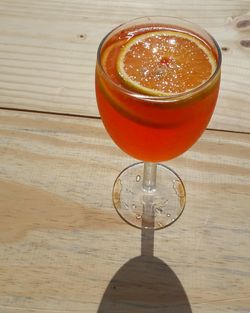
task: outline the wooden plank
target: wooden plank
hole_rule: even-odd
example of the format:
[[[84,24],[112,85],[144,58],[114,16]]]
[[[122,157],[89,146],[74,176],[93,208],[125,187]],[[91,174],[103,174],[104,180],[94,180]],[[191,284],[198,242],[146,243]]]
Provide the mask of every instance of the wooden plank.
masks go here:
[[[154,233],[154,255],[140,258],[141,232],[126,224],[119,218],[112,206],[111,191],[114,179],[123,168],[134,161],[118,149],[106,134],[99,120],[13,112],[0,110],[0,312],[9,313],[50,312],[114,312],[114,301],[118,312],[180,312],[188,313],[249,312],[250,268],[249,216],[250,188],[250,134],[235,134],[216,131],[206,131],[198,143],[182,156],[167,163],[176,169],[185,182],[188,196],[186,209],[181,218],[169,228]],[[149,248],[152,244],[153,234],[149,233],[144,239],[144,245]]]
[[[34,0],[10,1],[0,0],[0,107],[66,113],[89,116],[99,116],[96,104],[94,90],[94,73],[96,53],[99,42],[107,32],[119,24],[135,17],[149,15],[160,15],[165,14],[185,18],[197,23],[206,28],[218,41],[223,50],[223,69],[221,93],[213,119],[209,126],[211,128],[250,132],[249,82],[250,74],[249,52],[240,45],[240,40],[247,37],[247,33],[235,29],[235,18],[250,11],[250,5],[249,1],[234,0],[230,1],[218,0],[207,1],[203,0],[173,0],[156,2],[151,0],[143,1],[102,1],[72,0],[67,2],[60,0],[46,0],[41,2]]]

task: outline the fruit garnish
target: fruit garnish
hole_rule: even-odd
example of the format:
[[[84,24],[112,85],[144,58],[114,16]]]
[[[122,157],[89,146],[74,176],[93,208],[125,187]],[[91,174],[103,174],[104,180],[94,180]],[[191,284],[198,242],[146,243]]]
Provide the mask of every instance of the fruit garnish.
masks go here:
[[[127,87],[140,93],[152,96],[168,96],[186,92],[199,86],[209,79],[214,72],[216,67],[216,60],[212,52],[205,43],[193,35],[183,32],[171,30],[157,30],[138,35],[129,40],[122,48],[118,56],[116,65],[119,75]]]

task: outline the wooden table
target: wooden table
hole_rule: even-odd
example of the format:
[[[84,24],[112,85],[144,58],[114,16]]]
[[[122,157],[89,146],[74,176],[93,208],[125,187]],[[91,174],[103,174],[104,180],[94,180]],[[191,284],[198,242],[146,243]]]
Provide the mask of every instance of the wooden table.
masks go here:
[[[243,41],[250,36],[250,31],[237,28],[239,17],[250,11],[250,2],[246,0],[193,0],[145,1],[57,0],[0,0],[0,291],[0,313],[37,313],[152,312],[197,313],[238,312],[243,313],[250,312],[250,125],[250,54]],[[105,132],[97,110],[93,86],[95,59],[98,43],[111,28],[134,17],[159,14],[179,16],[200,24],[216,37],[223,51],[222,88],[214,116],[203,136],[188,152],[167,164],[177,170],[185,182],[188,196],[186,209],[181,218],[170,227],[160,231],[143,233],[124,223],[115,212],[111,200],[111,190],[114,179],[121,170],[135,161],[118,149]],[[141,256],[141,244],[144,252]]]

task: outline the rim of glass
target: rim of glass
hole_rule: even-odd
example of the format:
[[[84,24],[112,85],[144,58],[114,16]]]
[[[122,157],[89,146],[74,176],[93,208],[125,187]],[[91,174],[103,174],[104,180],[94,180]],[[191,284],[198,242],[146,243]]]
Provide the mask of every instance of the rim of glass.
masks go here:
[[[197,94],[208,86],[209,86],[211,82],[215,79],[217,75],[220,70],[222,61],[222,55],[221,50],[217,42],[214,37],[198,24],[192,22],[188,20],[182,18],[171,16],[161,16],[155,15],[157,16],[144,16],[133,19],[121,24],[114,28],[109,32],[107,34],[101,41],[98,48],[97,53],[97,63],[100,69],[106,80],[112,85],[126,94],[133,97],[144,100],[151,101],[171,102],[181,100],[187,98],[191,95]],[[214,45],[216,49],[218,56],[217,65],[215,70],[213,74],[202,84],[194,88],[181,93],[165,96],[151,96],[127,89],[124,87],[114,82],[105,71],[101,63],[101,50],[106,39],[113,33],[117,30],[130,24],[138,22],[140,20],[146,19],[149,18],[154,19],[158,18],[167,19],[171,19],[182,22],[192,25],[200,30],[207,35]],[[188,28],[185,29],[188,30]]]

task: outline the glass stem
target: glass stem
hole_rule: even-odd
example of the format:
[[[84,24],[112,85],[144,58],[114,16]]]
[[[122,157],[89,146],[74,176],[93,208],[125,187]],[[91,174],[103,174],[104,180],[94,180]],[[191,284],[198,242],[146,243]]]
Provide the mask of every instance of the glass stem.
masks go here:
[[[142,186],[144,191],[149,192],[155,191],[156,189],[156,177],[157,167],[157,163],[149,162],[144,162],[143,182]]]

